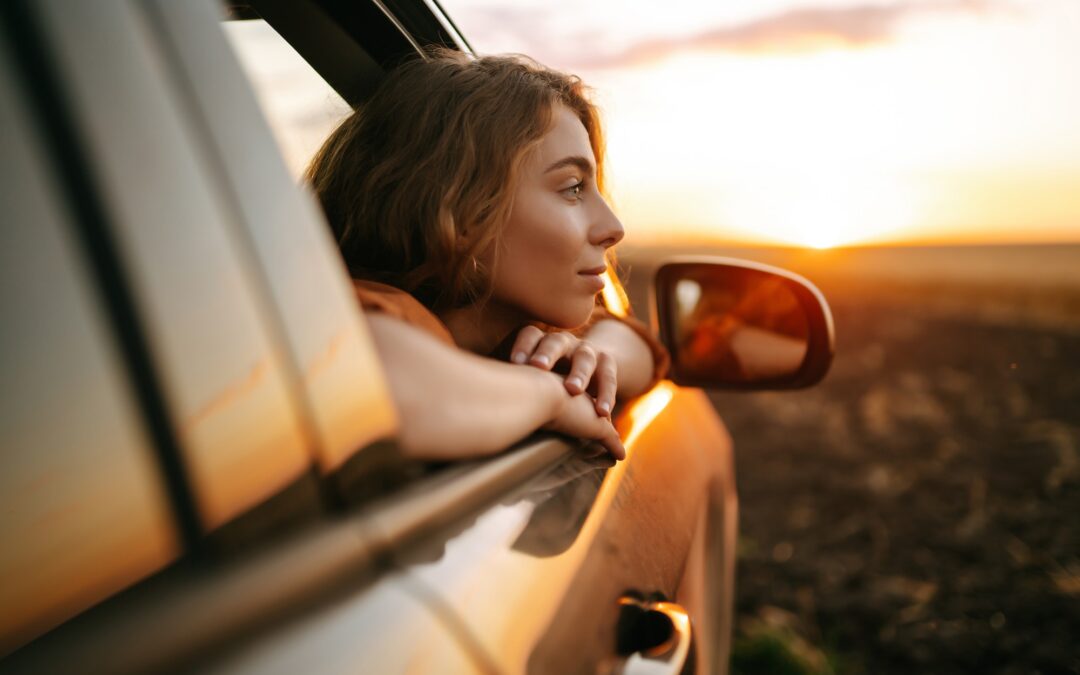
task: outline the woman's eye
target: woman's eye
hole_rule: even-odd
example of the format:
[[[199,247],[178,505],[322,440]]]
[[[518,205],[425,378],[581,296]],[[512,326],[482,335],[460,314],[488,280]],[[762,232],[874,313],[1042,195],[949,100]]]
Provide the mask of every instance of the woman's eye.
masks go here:
[[[580,181],[562,191],[563,193],[574,199],[580,199],[584,189],[584,183]]]

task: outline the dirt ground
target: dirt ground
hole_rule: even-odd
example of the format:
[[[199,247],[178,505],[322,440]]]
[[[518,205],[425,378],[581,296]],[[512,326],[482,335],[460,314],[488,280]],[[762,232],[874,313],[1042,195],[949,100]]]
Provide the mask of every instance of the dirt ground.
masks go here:
[[[1080,247],[1022,249],[907,251],[844,255],[733,253],[788,267],[816,281],[832,305],[837,331],[836,360],[824,383],[803,392],[715,393],[711,397],[735,440],[741,519],[737,580],[736,673],[1003,673],[1080,673],[1080,286],[1043,265],[1051,257],[1066,275],[1080,269]],[[635,306],[645,307],[644,290],[661,253],[628,255]],[[976,271],[959,280],[953,261]]]
[[[1080,336],[1064,313],[1059,321],[1020,298],[1013,312],[1001,311],[1001,290],[900,285],[882,291],[822,282],[836,319],[837,357],[827,381],[807,392],[712,395],[735,440],[741,511],[741,538],[737,580],[738,632],[744,636],[766,624],[799,635],[839,673],[1080,673]],[[1069,310],[1072,297],[1056,301]]]

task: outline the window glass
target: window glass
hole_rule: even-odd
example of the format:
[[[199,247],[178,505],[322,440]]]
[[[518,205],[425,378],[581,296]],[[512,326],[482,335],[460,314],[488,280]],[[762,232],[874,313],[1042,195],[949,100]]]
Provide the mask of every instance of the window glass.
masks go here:
[[[332,130],[351,112],[351,108],[288,43],[262,19],[223,22],[225,33],[238,55],[243,67],[256,90],[256,94],[282,150],[291,173],[298,179],[312,156]]]

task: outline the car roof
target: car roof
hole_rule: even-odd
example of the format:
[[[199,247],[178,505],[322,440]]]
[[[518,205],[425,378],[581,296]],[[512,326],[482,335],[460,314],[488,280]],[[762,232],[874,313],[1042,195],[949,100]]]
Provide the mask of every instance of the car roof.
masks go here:
[[[354,107],[364,102],[375,89],[385,73],[404,60],[414,57],[428,47],[439,46],[470,52],[471,47],[436,0],[226,0],[227,16],[232,19],[262,18],[281,35],[344,100]]]

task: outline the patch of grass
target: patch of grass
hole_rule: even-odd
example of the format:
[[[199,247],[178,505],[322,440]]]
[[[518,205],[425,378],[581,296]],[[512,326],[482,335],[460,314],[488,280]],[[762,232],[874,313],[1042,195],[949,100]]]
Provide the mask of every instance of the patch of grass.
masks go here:
[[[737,638],[733,645],[731,659],[731,675],[836,675],[831,660],[821,651],[790,630],[760,624],[753,627],[744,635]]]

